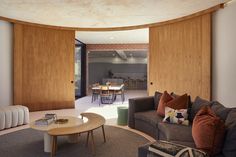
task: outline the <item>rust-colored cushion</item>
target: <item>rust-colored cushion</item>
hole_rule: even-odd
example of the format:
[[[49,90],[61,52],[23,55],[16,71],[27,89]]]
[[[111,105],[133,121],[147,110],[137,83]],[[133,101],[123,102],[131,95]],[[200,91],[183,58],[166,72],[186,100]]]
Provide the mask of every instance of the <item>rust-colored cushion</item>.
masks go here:
[[[157,112],[160,116],[164,117],[165,115],[165,107],[166,103],[167,103],[173,99],[173,97],[166,91],[165,90],[163,94],[162,94],[158,105]]]
[[[189,95],[185,94],[181,96],[179,96],[166,103],[166,106],[176,110],[185,109],[189,108],[188,107],[188,96]]]
[[[225,130],[225,126],[223,121],[218,117],[216,115],[211,109],[209,106],[203,106],[198,112],[195,117],[193,121],[192,131],[192,135],[196,146],[196,148],[200,149],[208,153],[212,156],[213,156],[220,153],[223,145]]]

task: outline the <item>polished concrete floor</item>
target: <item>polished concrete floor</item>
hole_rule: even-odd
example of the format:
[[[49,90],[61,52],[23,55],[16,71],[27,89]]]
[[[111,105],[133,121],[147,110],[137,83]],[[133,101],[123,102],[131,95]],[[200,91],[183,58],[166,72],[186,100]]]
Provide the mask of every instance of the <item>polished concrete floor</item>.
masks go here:
[[[79,117],[81,112],[92,112],[97,113],[105,117],[106,121],[106,125],[111,125],[124,128],[140,134],[144,136],[150,140],[151,141],[154,139],[138,131],[131,129],[126,126],[120,126],[116,125],[117,115],[117,107],[120,106],[128,106],[128,99],[132,98],[139,97],[147,96],[147,91],[143,90],[128,90],[130,91],[125,91],[125,101],[122,103],[120,96],[117,96],[117,97],[116,101],[112,104],[101,104],[99,107],[99,103],[98,100],[97,100],[92,103],[91,100],[91,95],[78,99],[75,102],[75,107],[74,109],[70,109],[54,110],[46,111],[30,112],[30,121],[32,122],[38,119],[43,117],[46,113],[55,113],[59,116],[74,116]],[[29,128],[29,125],[23,125],[25,126],[21,126],[0,131],[0,135],[1,135],[19,130],[27,128]]]

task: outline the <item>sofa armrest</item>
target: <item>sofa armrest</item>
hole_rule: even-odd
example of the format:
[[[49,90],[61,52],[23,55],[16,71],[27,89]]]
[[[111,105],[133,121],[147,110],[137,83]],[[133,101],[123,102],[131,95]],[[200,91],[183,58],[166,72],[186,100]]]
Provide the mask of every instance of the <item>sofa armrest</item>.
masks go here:
[[[154,110],[154,97],[152,96],[148,97],[145,97],[129,99],[129,103],[128,116],[128,126],[132,128],[135,128],[135,124],[134,115],[136,112],[141,112],[150,110]]]

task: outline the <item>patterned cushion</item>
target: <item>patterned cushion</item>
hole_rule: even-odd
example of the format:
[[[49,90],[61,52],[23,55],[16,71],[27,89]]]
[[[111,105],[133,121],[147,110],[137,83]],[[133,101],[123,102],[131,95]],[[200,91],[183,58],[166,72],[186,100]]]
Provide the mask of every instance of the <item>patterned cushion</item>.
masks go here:
[[[162,141],[156,141],[150,145],[148,149],[149,151],[147,157],[208,157],[208,156],[205,152],[192,148],[177,144],[171,143],[172,142]]]
[[[164,117],[163,122],[172,123],[179,124],[188,125],[189,123],[190,122],[186,119],[188,118],[187,109],[182,109],[176,110],[169,107],[165,107],[165,119]]]

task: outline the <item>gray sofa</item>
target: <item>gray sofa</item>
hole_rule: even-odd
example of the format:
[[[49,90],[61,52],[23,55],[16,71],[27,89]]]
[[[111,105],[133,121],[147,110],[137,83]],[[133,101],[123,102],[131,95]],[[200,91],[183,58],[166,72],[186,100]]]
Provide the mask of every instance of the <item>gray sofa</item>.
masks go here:
[[[160,98],[162,93],[156,92],[155,96],[145,97],[139,98],[129,99],[129,104],[128,125],[129,127],[143,132],[149,135],[158,140],[164,140],[184,145],[195,148],[195,146],[192,135],[192,129],[191,125],[187,126],[175,124],[162,123],[163,118],[158,115],[156,111]],[[189,107],[189,117],[190,123],[193,121],[194,117],[201,107],[205,105],[209,105],[216,114],[224,121],[227,128],[224,143],[222,150],[222,153],[216,157],[236,157],[236,108],[227,108],[223,106],[223,105],[216,101],[208,101],[203,99],[197,96],[196,98]],[[139,153],[140,157],[145,155]]]

